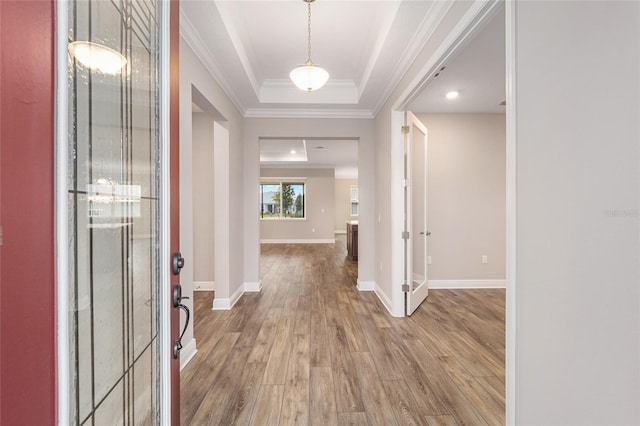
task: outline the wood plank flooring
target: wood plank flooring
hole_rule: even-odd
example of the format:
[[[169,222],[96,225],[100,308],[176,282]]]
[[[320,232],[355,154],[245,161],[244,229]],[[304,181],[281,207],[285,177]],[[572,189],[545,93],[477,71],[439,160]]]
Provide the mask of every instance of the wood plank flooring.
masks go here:
[[[262,246],[261,265],[263,292],[245,294],[231,311],[211,311],[213,292],[196,292],[194,302],[195,316],[194,331],[199,351],[181,373],[181,417],[183,425],[497,425],[505,423],[505,373],[504,369],[505,319],[505,290],[431,290],[428,298],[411,318],[392,318],[373,292],[358,292],[356,287],[357,263],[347,260],[344,237],[333,244],[270,244]]]

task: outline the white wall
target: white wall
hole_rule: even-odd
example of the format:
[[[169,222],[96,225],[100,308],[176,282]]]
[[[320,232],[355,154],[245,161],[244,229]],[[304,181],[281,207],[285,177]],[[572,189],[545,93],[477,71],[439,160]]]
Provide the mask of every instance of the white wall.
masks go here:
[[[182,253],[186,261],[180,276],[184,296],[190,297],[185,302],[192,311],[194,242],[193,215],[193,178],[191,170],[193,163],[192,128],[192,101],[214,117],[217,126],[224,122],[224,131],[214,129],[214,179],[216,183],[214,191],[215,203],[215,227],[216,301],[228,304],[235,298],[242,294],[242,260],[243,256],[242,215],[236,213],[243,210],[242,186],[243,182],[242,163],[242,140],[243,118],[203,64],[182,37],[180,51],[180,208],[181,212],[180,235],[180,244]],[[195,351],[192,320],[183,339],[184,348],[181,357],[182,366],[188,361]],[[234,238],[230,238],[230,229],[234,229]],[[218,144],[216,134],[223,136]]]
[[[205,290],[213,290],[215,268],[214,245],[215,240],[214,223],[214,140],[214,119],[210,114],[203,112],[193,112],[192,117],[193,131],[192,135],[193,149],[193,162],[192,166],[193,180],[193,225],[194,233],[193,240],[194,250],[193,263],[194,289]]]
[[[358,215],[352,216],[351,213],[351,186],[358,186],[358,180],[351,178],[335,178],[335,200],[334,204],[335,218],[335,232],[346,233],[346,223],[354,220],[358,220]]]
[[[244,200],[245,204],[244,225],[244,259],[245,281],[251,283],[259,281],[259,258],[260,254],[259,237],[259,198],[260,167],[259,162],[259,139],[269,137],[310,137],[346,139],[358,139],[358,164],[360,183],[360,202],[361,213],[360,217],[358,277],[359,281],[374,283],[375,244],[374,213],[375,198],[374,185],[375,178],[374,121],[370,119],[347,119],[257,118],[244,118]]]
[[[639,251],[640,31],[640,2],[589,1],[585,2],[517,2],[515,11],[516,89],[517,244],[516,249],[516,423],[523,425],[572,424],[640,424],[640,300]]]
[[[274,177],[278,178],[287,177],[305,178],[305,219],[260,219],[260,239],[264,242],[301,242],[305,241],[314,242],[335,242],[334,233],[334,169],[298,169],[288,168],[284,169],[268,168],[261,168],[261,177]],[[254,214],[259,215],[259,207]]]
[[[506,201],[505,114],[418,114],[418,118],[428,128],[428,223],[431,234],[428,239],[428,254],[433,262],[429,266],[429,280],[442,281],[439,285],[444,287],[449,282],[456,286],[462,280],[480,280],[480,286],[488,280],[504,285],[506,251]],[[482,264],[482,256],[487,256],[487,264]]]

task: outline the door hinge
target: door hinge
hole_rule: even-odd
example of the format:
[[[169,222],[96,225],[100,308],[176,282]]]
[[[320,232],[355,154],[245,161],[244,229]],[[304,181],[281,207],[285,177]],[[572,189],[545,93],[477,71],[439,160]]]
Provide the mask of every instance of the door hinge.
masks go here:
[[[410,130],[410,127],[408,126],[402,126],[401,128],[402,134],[408,134]]]
[[[406,293],[410,292],[410,286],[408,284],[404,283],[403,285],[402,283],[402,292]]]
[[[3,244],[3,230],[1,225],[0,227],[0,246],[4,245]]]
[[[407,187],[409,186],[409,183],[408,179],[402,179],[402,186],[406,188]]]
[[[409,239],[410,235],[411,234],[407,231],[403,231],[402,234],[402,239],[407,240]]]

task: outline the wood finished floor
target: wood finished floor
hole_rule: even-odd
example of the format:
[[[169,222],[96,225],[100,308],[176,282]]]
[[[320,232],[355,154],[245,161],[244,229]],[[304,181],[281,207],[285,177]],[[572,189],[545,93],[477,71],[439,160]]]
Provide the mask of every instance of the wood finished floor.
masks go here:
[[[392,318],[373,292],[358,293],[356,286],[357,264],[347,259],[343,237],[334,245],[262,245],[261,265],[263,289],[261,293],[245,294],[231,311],[211,311],[213,292],[195,293],[195,334],[199,351],[181,373],[181,417],[183,425],[317,425],[500,425],[505,423],[504,323],[505,317],[505,290],[431,290],[428,298],[411,318]]]

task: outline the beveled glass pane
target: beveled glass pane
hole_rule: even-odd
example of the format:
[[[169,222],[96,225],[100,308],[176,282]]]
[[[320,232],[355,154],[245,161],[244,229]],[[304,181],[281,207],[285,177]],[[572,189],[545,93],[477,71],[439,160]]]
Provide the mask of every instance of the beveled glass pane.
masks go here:
[[[96,43],[90,48],[109,49],[127,59],[122,69],[93,64],[70,49],[69,58],[69,214],[70,332],[69,351],[71,366],[70,418],[74,424],[111,424],[156,422],[158,415],[158,351],[157,344],[159,263],[159,156],[158,11],[157,1],[135,1],[71,0],[69,4],[69,42]]]

